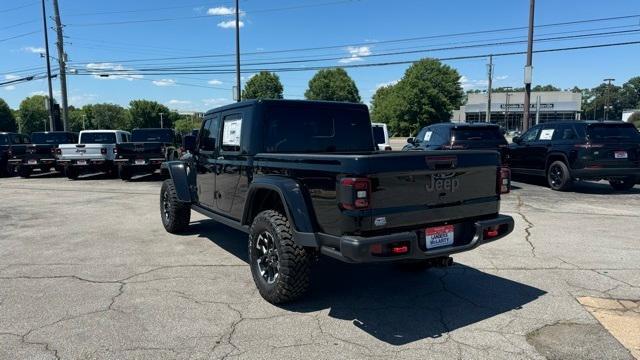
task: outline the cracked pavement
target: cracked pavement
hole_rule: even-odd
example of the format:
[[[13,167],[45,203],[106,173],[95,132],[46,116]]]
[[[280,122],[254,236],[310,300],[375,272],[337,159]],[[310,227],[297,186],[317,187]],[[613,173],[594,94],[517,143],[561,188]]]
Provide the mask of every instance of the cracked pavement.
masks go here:
[[[28,179],[0,179],[0,359],[260,359],[264,358],[407,359],[457,359],[630,358],[629,354],[576,299],[580,297],[640,300],[640,253],[639,232],[640,186],[627,193],[613,193],[606,184],[580,184],[576,192],[560,193],[535,184],[515,182],[516,190],[503,198],[502,211],[515,217],[515,232],[504,239],[454,257],[455,267],[408,273],[392,265],[350,265],[323,258],[313,269],[312,289],[305,299],[279,308],[260,299],[246,263],[246,236],[194,213],[188,233],[179,237],[165,232],[160,222],[158,204],[159,182],[145,178],[128,183],[100,178],[74,181],[44,175]],[[582,337],[593,342],[598,352],[580,352]]]

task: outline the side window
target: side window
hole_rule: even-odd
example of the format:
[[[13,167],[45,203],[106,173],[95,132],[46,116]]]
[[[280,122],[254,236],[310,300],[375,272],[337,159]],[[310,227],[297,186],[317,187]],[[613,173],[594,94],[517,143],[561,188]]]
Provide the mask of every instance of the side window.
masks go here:
[[[556,134],[556,130],[555,126],[548,125],[544,127],[543,127],[540,132],[539,139],[541,141],[551,141],[554,137],[555,132]]]
[[[14,144],[22,144],[20,135],[16,134],[12,134],[11,137],[11,143]]]
[[[527,142],[531,142],[536,140],[540,131],[540,127],[534,127],[527,131],[522,137],[522,141]]]
[[[217,140],[219,136],[220,122],[219,115],[214,117],[210,118],[204,123],[202,131],[200,134],[200,149],[203,151],[213,152],[216,151],[218,142]]]
[[[240,151],[241,130],[242,124],[242,114],[232,114],[224,117],[223,124],[222,146],[222,150],[232,152],[236,151]]]
[[[578,137],[573,125],[569,124],[565,124],[556,126],[556,131],[554,132],[552,140],[557,141],[569,141],[576,140]]]
[[[415,142],[423,142],[425,137],[426,131],[427,133],[427,128],[422,128],[416,135],[414,139],[417,141]]]
[[[23,135],[22,138],[22,143],[25,144],[30,144],[31,142],[29,137],[25,135]]]

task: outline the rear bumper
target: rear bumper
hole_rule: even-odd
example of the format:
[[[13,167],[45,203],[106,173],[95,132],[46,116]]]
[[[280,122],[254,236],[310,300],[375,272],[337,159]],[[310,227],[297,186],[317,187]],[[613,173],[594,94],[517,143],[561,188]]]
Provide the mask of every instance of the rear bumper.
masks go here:
[[[115,159],[114,162],[120,166],[143,167],[151,167],[159,169],[161,167],[162,163],[166,161],[164,158],[142,158],[134,159],[126,158],[124,159]],[[136,162],[136,160],[143,160],[145,163]]]
[[[572,177],[576,178],[585,179],[598,179],[614,177],[620,177],[633,176],[640,177],[640,168],[586,168],[582,169],[572,169],[571,172]]]
[[[51,166],[55,166],[57,161],[55,158],[41,158],[37,159],[9,159],[8,162],[11,165],[15,166],[34,167]]]
[[[323,254],[345,262],[356,263],[390,261],[415,260],[427,259],[446,256],[457,253],[471,250],[479,246],[502,238],[512,232],[514,227],[514,221],[512,217],[505,215],[499,215],[493,219],[478,221],[468,225],[473,225],[474,233],[468,235],[471,239],[460,239],[457,234],[453,245],[444,247],[425,250],[423,245],[424,241],[419,231],[410,231],[372,237],[358,237],[352,236],[334,237],[327,235],[317,236],[321,243],[320,249]],[[407,243],[410,247],[406,254],[383,256],[372,254],[372,246],[379,245],[386,247],[397,243]],[[485,237],[485,230],[498,227],[498,234],[489,238]],[[460,246],[455,244],[460,242]]]

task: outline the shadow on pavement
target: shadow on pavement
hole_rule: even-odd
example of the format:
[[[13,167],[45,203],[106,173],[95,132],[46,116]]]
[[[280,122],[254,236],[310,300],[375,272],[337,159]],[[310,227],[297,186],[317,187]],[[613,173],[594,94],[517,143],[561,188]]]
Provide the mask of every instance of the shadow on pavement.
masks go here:
[[[433,269],[417,272],[404,271],[392,264],[348,264],[324,257],[312,269],[312,283],[308,296],[295,303],[281,306],[289,311],[306,313],[329,309],[329,317],[351,321],[354,326],[384,342],[394,345],[402,345],[426,338],[438,338],[443,334],[493,317],[506,312],[518,309],[542,296],[545,292],[537,288],[480,271],[459,263],[447,269]],[[247,236],[243,233],[216,223],[210,219],[193,223],[188,232],[208,239],[247,263]]]
[[[631,189],[626,191],[618,191],[613,189],[607,181],[596,182],[592,181],[576,181],[568,192],[571,193],[583,194],[600,195],[617,195],[640,194],[640,184]],[[513,177],[513,181],[525,183],[532,185],[542,186],[548,189],[548,185],[543,177],[527,176],[517,175]],[[512,185],[512,190],[516,191],[523,188]]]

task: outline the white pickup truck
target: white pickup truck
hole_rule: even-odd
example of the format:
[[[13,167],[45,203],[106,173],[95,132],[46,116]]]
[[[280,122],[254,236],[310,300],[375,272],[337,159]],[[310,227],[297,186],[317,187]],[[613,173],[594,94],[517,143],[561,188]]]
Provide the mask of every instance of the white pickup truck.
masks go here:
[[[117,172],[114,161],[116,150],[116,145],[124,142],[128,142],[130,138],[130,133],[125,131],[117,130],[86,130],[80,132],[78,144],[59,144],[57,151],[57,155],[58,163],[64,166],[66,176],[70,179],[76,179],[80,174],[99,171],[104,172],[111,176],[115,176]]]

